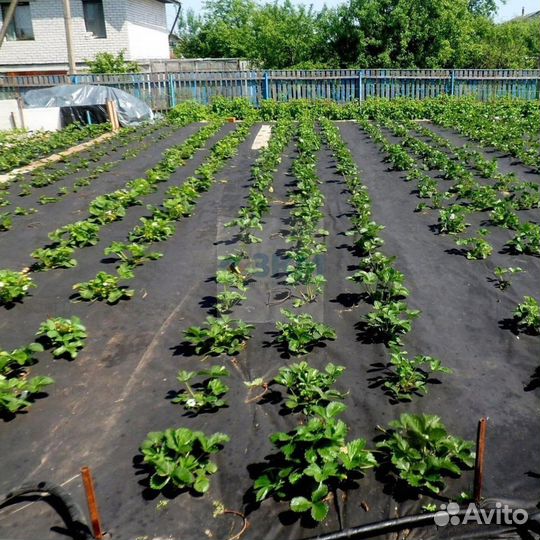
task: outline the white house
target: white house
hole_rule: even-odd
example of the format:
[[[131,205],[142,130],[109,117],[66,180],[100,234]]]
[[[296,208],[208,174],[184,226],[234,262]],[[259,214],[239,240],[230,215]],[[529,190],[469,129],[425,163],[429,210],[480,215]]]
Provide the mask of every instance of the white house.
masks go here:
[[[127,60],[169,59],[169,49],[166,10],[166,4],[179,2],[175,0],[70,0],[72,13],[73,41],[76,62],[78,67],[84,67],[85,59],[91,59],[99,52],[117,53],[125,49]],[[68,66],[63,0],[29,0],[19,2],[6,38],[0,48],[0,72],[31,74],[37,72],[66,73]],[[10,0],[0,0],[0,22],[5,17]]]

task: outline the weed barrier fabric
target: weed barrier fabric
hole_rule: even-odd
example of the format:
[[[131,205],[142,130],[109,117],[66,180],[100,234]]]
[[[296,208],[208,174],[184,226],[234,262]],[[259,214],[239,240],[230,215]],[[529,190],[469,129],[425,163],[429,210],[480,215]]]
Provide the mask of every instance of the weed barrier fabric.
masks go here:
[[[382,473],[368,472],[355,489],[337,493],[335,505],[324,524],[314,524],[288,511],[288,503],[268,500],[256,506],[250,488],[272,448],[268,435],[296,427],[300,417],[285,413],[278,386],[260,404],[246,403],[248,396],[244,382],[259,377],[270,380],[281,366],[296,363],[272,343],[281,308],[292,306],[283,291],[290,209],[284,203],[295,179],[288,172],[297,153],[290,144],[275,177],[272,207],[264,219],[263,242],[250,247],[250,256],[264,268],[247,291],[248,300],[232,314],[257,326],[247,348],[232,361],[220,358],[201,361],[183,341],[182,332],[192,325],[200,325],[216,303],[218,256],[240,247],[234,230],[222,226],[235,216],[248,195],[251,166],[259,153],[250,150],[257,127],[220,174],[211,190],[200,198],[192,217],[179,221],[175,237],[154,246],[164,257],[141,268],[129,285],[137,290],[134,298],[114,306],[67,302],[72,284],[114,268],[101,253],[111,240],[121,240],[146,210],[134,207],[124,221],[104,229],[100,245],[78,251],[79,268],[39,274],[39,287],[25,303],[1,314],[0,329],[6,349],[28,341],[46,315],[81,316],[91,337],[81,356],[71,363],[42,356],[32,373],[52,375],[56,382],[29,412],[1,425],[0,452],[3,457],[0,490],[4,493],[24,482],[46,480],[61,484],[83,505],[79,468],[87,464],[93,470],[104,526],[116,538],[227,539],[241,529],[241,519],[231,516],[213,518],[213,501],[220,501],[229,509],[244,512],[250,525],[243,539],[296,540],[385,519],[417,513],[431,500],[395,486]],[[451,239],[433,234],[436,215],[413,214],[417,201],[402,173],[388,172],[377,149],[353,122],[338,125],[354,154],[372,198],[374,219],[384,225],[385,254],[398,256],[396,267],[405,273],[410,306],[423,311],[405,340],[409,353],[438,356],[456,374],[441,376],[441,384],[430,384],[429,394],[408,404],[391,405],[381,389],[372,386],[379,364],[389,359],[384,345],[368,342],[355,325],[371,307],[360,299],[358,286],[346,279],[358,264],[347,232],[351,213],[344,180],[336,175],[334,162],[326,148],[320,151],[318,169],[326,199],[324,226],[328,231],[327,252],[318,262],[328,281],[322,299],[304,310],[337,330],[337,340],[315,349],[307,358],[317,368],[330,361],[348,368],[336,387],[349,392],[343,417],[350,427],[349,438],[365,437],[372,448],[377,425],[384,426],[404,412],[439,414],[451,433],[473,440],[478,418],[490,416],[484,495],[525,499],[534,507],[538,501],[539,451],[538,390],[531,381],[539,362],[537,336],[516,335],[498,326],[525,294],[539,295],[539,258],[494,254],[490,260],[473,262],[447,251],[455,246]],[[219,467],[205,496],[157,494],[147,488],[147,474],[137,450],[148,432],[180,426],[228,434],[232,439],[214,459]],[[180,387],[175,375],[179,369],[192,370],[221,363],[230,369],[228,408],[195,417],[186,416],[182,408],[169,400]],[[51,516],[46,506],[33,505],[17,512],[1,512],[3,536],[48,539],[66,537],[51,529]],[[504,530],[430,527],[411,531],[406,538],[518,538]],[[507,292],[500,294],[486,278],[495,266],[512,264],[527,269]],[[185,181],[201,162],[203,154],[179,170],[147,202],[157,205],[167,186]],[[449,479],[449,498],[472,488],[472,472],[465,472],[460,479]],[[3,266],[13,266],[21,255],[2,250]],[[492,236],[498,251],[505,241],[504,231],[494,230]],[[226,125],[218,138],[234,127]]]

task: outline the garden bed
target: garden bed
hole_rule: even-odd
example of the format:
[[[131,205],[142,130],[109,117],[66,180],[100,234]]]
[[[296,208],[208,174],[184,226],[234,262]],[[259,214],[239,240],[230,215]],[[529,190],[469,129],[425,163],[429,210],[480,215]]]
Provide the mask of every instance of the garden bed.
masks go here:
[[[391,170],[386,155],[357,121],[333,123],[351,152],[371,201],[372,219],[381,226],[382,253],[396,257],[393,267],[404,274],[408,307],[422,312],[402,338],[401,351],[439,358],[453,373],[433,373],[427,382],[428,394],[396,402],[381,386],[391,350],[361,323],[374,307],[358,284],[350,280],[362,258],[348,235],[358,208],[350,204],[350,177],[339,174],[333,149],[323,141],[316,153],[315,171],[323,197],[321,226],[329,233],[319,238],[327,250],[316,257],[317,271],[327,279],[314,301],[295,308],[298,291],[287,283],[292,245],[286,241],[294,226],[290,197],[298,185],[298,175],[307,174],[298,164],[308,153],[294,136],[296,124],[284,127],[283,156],[265,191],[271,204],[262,219],[263,230],[252,229],[260,243],[242,243],[239,227],[225,227],[247,203],[253,184],[252,168],[261,151],[251,149],[262,122],[218,125],[205,142],[141,199],[142,205],[127,207],[125,218],[101,226],[97,243],[74,251],[77,267],[30,273],[37,286],[22,302],[1,310],[0,333],[3,349],[10,350],[31,342],[40,324],[50,316],[81,317],[89,338],[75,361],[40,354],[30,374],[51,376],[55,382],[25,412],[5,417],[0,442],[2,461],[1,493],[6,493],[24,482],[48,480],[62,485],[83,505],[83,488],[78,472],[85,464],[93,469],[104,526],[116,538],[232,538],[244,525],[238,514],[213,515],[215,502],[244,515],[250,524],[243,539],[300,539],[389,518],[423,512],[423,506],[455,499],[472,490],[473,473],[465,467],[460,477],[445,479],[448,486],[439,497],[397,482],[385,467],[369,468],[328,497],[328,514],[317,523],[307,512],[291,512],[289,499],[256,501],[253,483],[266,469],[266,457],[277,452],[268,437],[275,432],[287,432],[308,421],[301,413],[286,410],[284,386],[269,384],[281,368],[305,360],[321,371],[330,362],[347,368],[335,384],[347,409],[339,416],[349,427],[348,439],[364,438],[371,450],[381,430],[403,413],[439,415],[451,435],[473,441],[480,417],[490,417],[484,496],[524,499],[534,508],[538,495],[538,367],[539,336],[517,330],[512,313],[525,296],[540,298],[540,259],[533,255],[507,253],[512,231],[486,223],[487,213],[468,214],[471,232],[487,226],[493,253],[485,260],[468,260],[451,235],[440,234],[437,208],[414,212],[420,200],[406,172]],[[155,216],[171,186],[185,186],[215,154],[216,144],[243,128],[235,154],[216,165],[210,187],[199,194],[190,216],[179,219],[170,238],[150,246],[164,256],[134,269],[135,276],[121,284],[134,290],[133,297],[116,303],[76,301],[73,285],[93,279],[99,271],[114,273],[119,261],[103,252],[113,242],[123,242],[142,217]],[[194,123],[174,131],[75,193],[40,208],[37,214],[20,217],[13,229],[0,234],[0,269],[20,269],[33,263],[30,253],[49,244],[48,233],[71,222],[88,218],[88,204],[99,194],[112,192],[135,178],[149,178],[148,173],[171,147],[180,146],[205,127]],[[149,468],[143,464],[140,446],[148,433],[173,427],[227,434],[231,440],[212,458],[218,467],[204,496],[149,488]],[[243,302],[232,309],[232,316],[255,326],[245,348],[237,354],[203,358],[185,338],[185,331],[215,312],[216,295],[223,290],[214,277],[225,268],[219,257],[243,247],[254,265],[263,270],[253,275]],[[182,386],[176,378],[179,370],[195,371],[221,364],[229,371],[225,408],[193,415],[172,401]],[[335,338],[316,345],[307,355],[296,356],[277,344],[276,321],[284,321],[282,308],[311,315],[337,332]],[[12,506],[2,510],[2,529],[22,538],[60,538],[62,523],[45,505]],[[511,158],[480,148],[484,156],[498,161],[500,171],[539,184],[539,175]],[[507,290],[496,289],[493,271],[497,267],[521,267]],[[28,196],[29,208],[44,194],[53,195],[60,185],[73,186],[76,172]],[[428,127],[460,147],[466,140],[464,136],[428,123]],[[427,528],[410,533],[407,538],[432,538],[453,533]],[[538,223],[539,207],[519,211],[520,219]],[[441,185],[450,185],[435,168],[428,173]],[[402,141],[385,128],[384,133],[391,145]],[[245,384],[260,379],[263,384],[250,390]],[[493,538],[502,531],[475,531]],[[324,131],[325,123],[314,125],[317,135]]]

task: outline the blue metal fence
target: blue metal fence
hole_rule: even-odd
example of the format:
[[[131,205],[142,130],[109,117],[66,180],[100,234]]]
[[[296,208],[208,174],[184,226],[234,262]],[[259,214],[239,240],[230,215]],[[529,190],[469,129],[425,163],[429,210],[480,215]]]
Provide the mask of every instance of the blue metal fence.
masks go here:
[[[286,101],[293,99],[331,99],[342,103],[374,97],[392,98],[405,97],[420,99],[442,95],[473,96],[485,100],[495,97],[517,97],[525,99],[539,99],[540,89],[540,70],[407,70],[377,69],[373,70],[297,70],[210,72],[154,73],[115,75],[97,75],[83,74],[70,77],[65,75],[18,76],[0,76],[0,99],[17,97],[32,89],[73,83],[107,85],[117,87],[135,95],[150,105],[155,111],[164,111],[184,100],[193,99],[206,104],[215,96],[248,98],[255,106],[263,99]]]

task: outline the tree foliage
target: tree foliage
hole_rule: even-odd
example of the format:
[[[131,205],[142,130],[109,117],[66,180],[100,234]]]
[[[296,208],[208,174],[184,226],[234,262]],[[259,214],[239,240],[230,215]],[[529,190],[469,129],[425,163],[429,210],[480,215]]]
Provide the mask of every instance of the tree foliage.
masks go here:
[[[95,74],[112,74],[135,73],[140,72],[140,67],[138,63],[133,61],[127,61],[125,58],[125,51],[123,50],[116,55],[106,52],[97,53],[93,60],[86,60],[90,73]]]
[[[320,11],[294,3],[290,0],[276,0],[271,3],[258,3],[254,0],[208,0],[201,16],[188,11],[179,23],[180,42],[177,49],[178,55],[186,57],[239,57],[251,60],[255,66],[270,69],[299,68],[469,68],[535,68],[538,64],[540,51],[540,20],[518,20],[502,25],[495,24],[492,19],[497,9],[498,0],[351,0],[332,9],[324,8]]]

